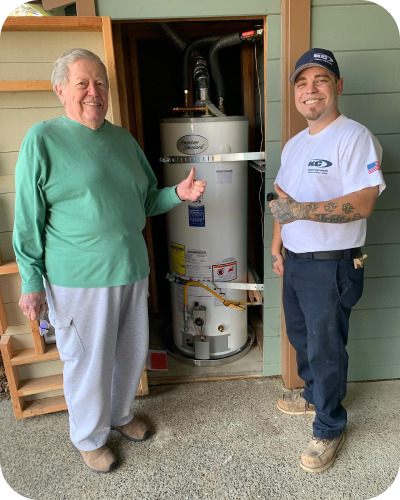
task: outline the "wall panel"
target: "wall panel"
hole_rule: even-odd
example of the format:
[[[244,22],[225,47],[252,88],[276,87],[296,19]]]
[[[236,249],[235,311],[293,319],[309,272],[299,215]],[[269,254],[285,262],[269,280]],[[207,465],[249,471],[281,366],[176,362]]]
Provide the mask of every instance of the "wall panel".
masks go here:
[[[379,5],[362,5],[316,7],[312,8],[311,29],[312,46],[328,48],[334,52],[342,50],[347,51],[362,50],[392,49],[400,47],[398,28],[395,21],[389,13]],[[338,27],[340,27],[340,36],[338,36]]]
[[[369,256],[366,262],[364,294],[353,310],[350,321],[349,342],[349,380],[365,380],[400,377],[400,258],[400,199],[399,195],[400,181],[400,122],[399,118],[400,100],[400,43],[398,27],[389,13],[383,8],[369,2],[350,0],[312,0],[312,46],[330,48],[336,55],[344,82],[344,94],[339,100],[340,111],[348,117],[362,123],[376,135],[383,148],[382,170],[388,187],[377,200],[375,211],[367,222],[367,240],[363,250]],[[340,25],[340,37],[337,29]]]

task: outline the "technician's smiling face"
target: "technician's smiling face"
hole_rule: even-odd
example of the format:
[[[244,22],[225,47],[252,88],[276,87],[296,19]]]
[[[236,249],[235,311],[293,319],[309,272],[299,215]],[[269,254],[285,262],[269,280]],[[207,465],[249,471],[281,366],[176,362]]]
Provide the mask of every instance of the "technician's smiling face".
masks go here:
[[[78,122],[83,125],[95,130],[99,128],[103,125],[108,108],[108,90],[104,70],[98,62],[86,59],[80,59],[69,65],[68,83],[64,86],[55,85],[55,89],[65,107],[67,117]]]
[[[329,119],[339,115],[338,106],[338,97],[343,93],[343,80],[340,79],[336,82],[335,76],[325,69],[318,66],[304,69],[298,76],[294,85],[296,109],[308,120],[312,121]]]

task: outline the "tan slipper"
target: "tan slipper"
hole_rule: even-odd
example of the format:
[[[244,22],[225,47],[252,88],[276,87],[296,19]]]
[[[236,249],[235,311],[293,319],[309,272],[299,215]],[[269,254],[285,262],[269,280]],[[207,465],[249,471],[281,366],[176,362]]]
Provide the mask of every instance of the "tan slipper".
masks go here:
[[[150,432],[147,427],[146,424],[139,419],[134,417],[130,422],[122,426],[112,426],[110,430],[115,430],[119,432],[122,436],[131,441],[139,442],[148,439],[150,436]]]
[[[97,473],[106,473],[111,471],[116,468],[118,463],[116,458],[110,449],[105,445],[95,450],[89,451],[85,451],[81,450],[74,446],[81,456],[86,466],[93,471]]]

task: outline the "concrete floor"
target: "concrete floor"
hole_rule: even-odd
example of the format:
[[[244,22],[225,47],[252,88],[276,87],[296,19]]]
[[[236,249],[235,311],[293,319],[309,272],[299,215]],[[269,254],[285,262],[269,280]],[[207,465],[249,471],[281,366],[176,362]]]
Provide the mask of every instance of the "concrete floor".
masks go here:
[[[114,432],[110,433],[109,445],[120,460],[120,467],[107,475],[97,475],[84,467],[69,441],[67,411],[18,421],[13,418],[11,401],[0,402],[0,461],[2,472],[9,485],[20,494],[31,499],[57,500],[170,499],[231,499],[306,500],[369,499],[383,493],[392,483],[400,466],[400,381],[349,384],[345,405],[349,414],[347,439],[334,465],[322,474],[309,474],[299,467],[299,456],[311,436],[313,416],[287,416],[277,410],[276,402],[283,385],[279,378],[262,378],[151,387],[151,395],[135,400],[136,414],[145,416],[153,431],[152,437],[144,443],[130,443]]]

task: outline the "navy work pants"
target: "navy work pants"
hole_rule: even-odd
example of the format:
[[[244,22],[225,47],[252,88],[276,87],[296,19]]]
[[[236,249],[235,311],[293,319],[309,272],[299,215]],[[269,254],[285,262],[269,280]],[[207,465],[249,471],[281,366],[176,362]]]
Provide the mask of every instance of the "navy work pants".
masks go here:
[[[346,394],[348,357],[345,347],[347,343],[350,312],[362,295],[364,270],[354,268],[353,259],[350,258],[350,250],[345,250],[345,260],[316,260],[310,252],[305,259],[291,257],[288,250],[284,266],[283,289],[283,303],[288,337],[296,352],[299,376],[305,381],[304,399],[315,405],[316,417],[313,426],[314,436],[324,439],[331,439],[340,435],[346,427],[347,413],[341,404]]]

